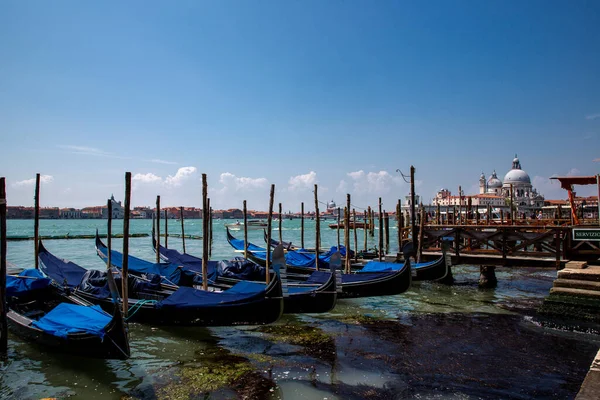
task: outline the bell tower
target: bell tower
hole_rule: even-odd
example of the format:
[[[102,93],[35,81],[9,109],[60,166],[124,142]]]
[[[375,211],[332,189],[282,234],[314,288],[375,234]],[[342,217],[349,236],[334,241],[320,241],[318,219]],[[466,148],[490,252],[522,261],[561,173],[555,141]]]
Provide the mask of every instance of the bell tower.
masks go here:
[[[482,194],[486,193],[486,180],[485,175],[482,171],[479,181],[480,190],[480,194]]]

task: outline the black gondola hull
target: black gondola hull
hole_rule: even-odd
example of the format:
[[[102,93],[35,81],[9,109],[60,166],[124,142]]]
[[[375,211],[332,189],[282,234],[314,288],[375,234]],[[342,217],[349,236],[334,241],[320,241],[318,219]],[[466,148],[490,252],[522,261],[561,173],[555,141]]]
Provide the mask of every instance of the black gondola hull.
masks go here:
[[[392,274],[388,273],[381,273],[381,278],[358,282],[350,282],[342,284],[342,292],[339,297],[342,298],[351,298],[362,297],[379,296],[394,295],[403,293],[409,289],[411,285],[412,279],[409,263],[405,263],[401,269]],[[343,274],[341,279],[345,278]],[[354,274],[355,276],[361,274]]]
[[[54,351],[87,357],[106,359],[127,359],[130,355],[128,336],[121,313],[117,310],[112,302],[107,304],[107,312],[112,312],[113,316],[110,322],[106,327],[106,331],[103,338],[86,333],[79,333],[69,334],[64,338],[55,336],[31,325],[31,319],[24,316],[18,312],[20,299],[11,298],[9,302],[9,309],[7,316],[8,328],[13,334],[38,346]],[[52,287],[40,294],[44,297],[38,297],[38,301],[52,302],[58,304],[62,300],[66,302],[83,305],[90,304],[83,299],[76,296],[69,299],[64,298],[60,290],[55,287]]]

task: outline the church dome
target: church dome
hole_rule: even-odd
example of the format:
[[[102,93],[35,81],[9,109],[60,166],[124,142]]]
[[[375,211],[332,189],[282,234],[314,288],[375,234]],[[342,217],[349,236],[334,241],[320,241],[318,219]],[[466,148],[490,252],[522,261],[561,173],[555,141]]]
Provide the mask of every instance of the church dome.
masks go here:
[[[526,183],[530,185],[531,181],[529,176],[525,171],[518,169],[513,169],[506,174],[504,178],[504,184]]]
[[[496,172],[494,171],[492,175],[490,177],[487,183],[488,187],[488,188],[493,189],[501,188],[502,187],[502,183],[498,178]]]
[[[506,185],[515,184],[532,184],[529,175],[524,171],[521,168],[520,162],[516,155],[513,161],[512,169],[505,175],[503,183]]]
[[[336,203],[332,200],[328,203],[327,204],[327,208],[330,209],[335,209],[336,207]]]

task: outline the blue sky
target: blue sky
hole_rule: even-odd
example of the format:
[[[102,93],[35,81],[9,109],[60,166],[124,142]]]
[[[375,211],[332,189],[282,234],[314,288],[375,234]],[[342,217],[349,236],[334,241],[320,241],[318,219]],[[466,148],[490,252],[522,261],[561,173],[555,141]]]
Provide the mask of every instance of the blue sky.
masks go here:
[[[134,173],[133,205],[150,205],[158,193],[167,205],[201,206],[201,173],[207,173],[214,208],[240,207],[245,198],[251,208],[266,209],[270,183],[277,184],[276,201],[284,203],[284,209],[298,210],[301,200],[313,209],[312,184],[319,183],[320,199],[342,201],[351,192],[355,206],[375,205],[380,195],[388,209],[409,192],[397,169],[407,173],[412,163],[417,169],[418,191],[427,202],[441,186],[475,193],[482,170],[488,175],[495,169],[501,178],[509,169],[515,153],[539,190],[549,198],[565,198],[565,193],[547,179],[553,175],[600,173],[600,124],[600,3],[593,1],[410,1],[151,1],[98,1],[8,1],[0,3],[0,175],[7,177],[9,204],[32,205],[35,172],[45,175],[41,205],[77,206],[102,204],[111,193],[122,199],[124,171]],[[594,191],[581,187],[580,194]]]

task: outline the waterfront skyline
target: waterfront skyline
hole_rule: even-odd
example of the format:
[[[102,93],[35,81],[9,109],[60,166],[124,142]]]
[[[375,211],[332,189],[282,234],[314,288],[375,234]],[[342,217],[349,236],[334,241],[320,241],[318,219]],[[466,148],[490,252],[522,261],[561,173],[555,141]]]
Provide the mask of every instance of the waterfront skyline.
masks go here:
[[[152,205],[158,193],[165,204],[201,207],[201,173],[208,173],[209,193],[215,209],[240,208],[245,198],[249,208],[267,210],[270,183],[277,184],[275,203],[282,202],[285,210],[297,211],[302,200],[307,210],[314,209],[312,186],[319,183],[319,200],[343,203],[348,192],[357,208],[375,204],[379,196],[390,211],[410,190],[396,169],[408,174],[411,163],[416,167],[417,192],[427,204],[443,186],[456,193],[460,184],[467,194],[477,194],[480,173],[505,175],[516,152],[536,188],[548,199],[566,199],[566,192],[547,178],[553,175],[593,175],[600,171],[600,121],[600,55],[594,51],[600,39],[600,7],[597,3],[533,2],[480,3],[476,2],[414,4],[409,2],[356,3],[280,2],[213,4],[82,3],[66,1],[54,4],[6,2],[0,8],[0,49],[6,58],[0,67],[4,78],[0,95],[0,131],[3,153],[0,159],[0,175],[7,177],[9,205],[32,205],[35,172],[43,173],[41,205],[79,208],[101,204],[112,194],[122,199],[124,171],[133,172],[132,206]],[[578,195],[596,194],[594,188],[576,187]]]

